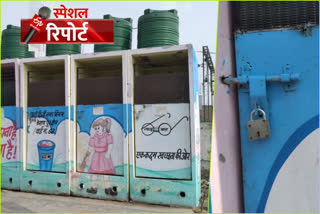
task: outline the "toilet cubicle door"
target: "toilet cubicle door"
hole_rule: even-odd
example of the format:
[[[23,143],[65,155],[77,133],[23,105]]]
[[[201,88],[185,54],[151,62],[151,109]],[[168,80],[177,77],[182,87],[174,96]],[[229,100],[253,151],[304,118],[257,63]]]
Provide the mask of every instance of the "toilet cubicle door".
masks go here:
[[[19,153],[20,145],[19,131],[20,127],[19,116],[19,60],[15,59],[9,60],[2,60],[1,63],[1,188],[8,189],[13,189],[18,190],[20,185],[20,157]]]
[[[192,93],[192,85],[189,85],[189,63],[192,63],[192,59],[189,61],[188,49],[176,49],[173,47],[170,49],[159,48],[150,49],[139,49],[131,55],[134,65],[133,75],[134,93],[134,118],[135,176],[138,177],[172,179],[192,180],[192,161],[191,150],[192,146],[191,133],[191,122],[194,116],[190,112],[191,110],[189,86]]]
[[[23,59],[21,62],[21,93],[22,113],[21,111],[23,130],[22,146],[23,152],[23,167],[21,175],[21,190],[26,191],[54,194],[69,194],[69,111],[69,56],[55,56],[53,57],[48,57],[29,59]]]
[[[245,212],[319,212],[319,99],[319,27],[315,26],[308,29],[309,33],[303,33],[302,31],[293,29],[246,33],[235,35],[236,65],[238,78],[247,78],[247,82],[239,85],[239,103],[241,138],[243,182]],[[258,140],[250,140],[248,124],[251,112],[259,106],[265,113],[270,126],[270,133],[266,134],[266,138]],[[263,115],[257,115],[253,112],[253,120],[261,120]]]
[[[129,57],[129,75],[128,82],[131,87],[133,96],[128,97],[133,104],[132,111],[132,123],[133,131],[129,138],[130,142],[130,198],[135,201],[159,204],[187,206],[197,206],[199,202],[200,192],[200,130],[199,111],[197,58],[191,45],[178,45],[180,46],[161,47],[131,50]]]
[[[73,195],[85,197],[124,201],[128,199],[128,146],[127,139],[129,127],[127,125],[127,108],[125,92],[126,92],[126,56],[125,51],[112,52],[87,55],[76,55],[72,56],[72,97],[73,135],[72,139],[74,147],[73,155],[74,163],[71,178],[71,191]]]

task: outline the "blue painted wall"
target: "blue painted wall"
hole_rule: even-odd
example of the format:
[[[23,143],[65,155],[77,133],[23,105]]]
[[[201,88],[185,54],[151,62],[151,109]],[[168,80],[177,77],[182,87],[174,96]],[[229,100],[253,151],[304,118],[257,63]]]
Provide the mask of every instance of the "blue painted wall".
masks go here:
[[[304,34],[299,30],[281,30],[265,32],[258,32],[235,35],[236,64],[238,76],[269,75],[278,75],[284,72],[289,71],[300,74],[300,79],[288,87],[279,82],[267,82],[267,99],[263,106],[268,114],[268,119],[270,123],[271,137],[262,140],[252,141],[249,140],[247,124],[250,118],[250,113],[253,109],[249,93],[248,85],[243,85],[239,90],[239,103],[242,159],[243,175],[243,182],[245,206],[245,212],[264,212],[265,207],[273,182],[281,167],[291,153],[308,134],[319,127],[319,27],[313,27],[310,31],[310,33]]]

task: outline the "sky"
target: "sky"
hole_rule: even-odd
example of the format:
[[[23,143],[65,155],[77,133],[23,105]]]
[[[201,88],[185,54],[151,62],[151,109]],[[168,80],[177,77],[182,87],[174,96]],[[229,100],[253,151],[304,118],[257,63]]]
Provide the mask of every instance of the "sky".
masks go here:
[[[8,24],[11,24],[20,26],[20,19],[25,18],[32,18],[33,15],[38,12],[39,8],[44,5],[49,7],[52,11],[53,8],[60,8],[61,3],[68,8],[89,8],[88,13],[88,18],[102,18],[106,13],[116,17],[127,18],[129,17],[133,19],[133,28],[137,28],[137,22],[139,17],[143,14],[145,9],[167,10],[172,9],[178,9],[179,22],[180,44],[192,44],[196,51],[202,51],[202,46],[207,45],[209,48],[210,52],[215,52],[216,44],[217,18],[217,14],[218,2],[212,1],[89,1],[20,1],[1,1],[1,31],[5,29]],[[137,29],[133,29],[133,34],[132,49],[137,49]],[[83,49],[82,52],[87,53],[93,52],[93,45],[83,45]],[[202,56],[200,52],[197,52],[198,63],[202,63]],[[54,18],[52,14],[50,18]],[[212,55],[214,61],[214,55]]]

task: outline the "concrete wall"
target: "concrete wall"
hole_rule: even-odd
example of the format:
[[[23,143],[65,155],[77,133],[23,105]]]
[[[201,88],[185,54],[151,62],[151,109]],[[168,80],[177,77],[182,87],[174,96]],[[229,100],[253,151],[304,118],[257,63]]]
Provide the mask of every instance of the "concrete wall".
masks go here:
[[[209,180],[210,162],[211,143],[212,123],[210,122],[201,122],[200,126],[200,130],[201,148],[201,179],[204,179]]]
[[[219,7],[217,48],[216,52],[219,53],[216,57],[215,97],[214,116],[213,127],[212,150],[210,183],[211,187],[211,206],[212,212],[216,212],[221,213],[230,212],[234,213],[243,211],[241,173],[241,159],[239,129],[239,121],[237,101],[237,91],[235,87],[230,87],[222,83],[221,76],[235,76],[235,66],[233,38],[231,20],[231,2],[220,2]]]

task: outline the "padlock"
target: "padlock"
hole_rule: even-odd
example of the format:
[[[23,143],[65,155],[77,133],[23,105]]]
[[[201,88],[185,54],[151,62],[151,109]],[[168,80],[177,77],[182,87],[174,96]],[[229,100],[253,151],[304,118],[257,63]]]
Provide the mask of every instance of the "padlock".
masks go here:
[[[248,125],[249,139],[252,140],[262,139],[270,137],[270,131],[269,122],[266,118],[266,116],[265,112],[261,109],[255,109],[251,112],[250,117],[250,121],[248,121]],[[255,111],[259,111],[262,112],[263,116],[263,119],[253,120],[253,115]]]

